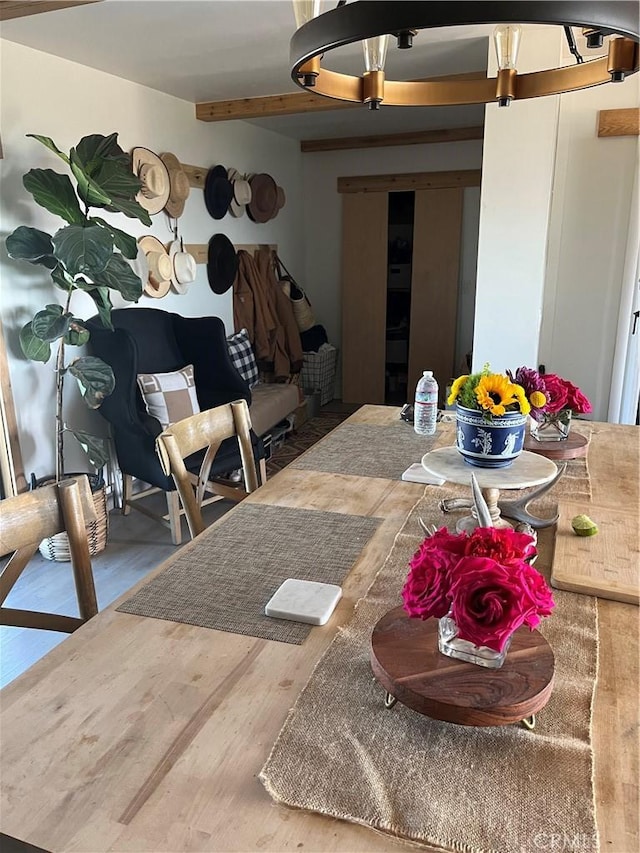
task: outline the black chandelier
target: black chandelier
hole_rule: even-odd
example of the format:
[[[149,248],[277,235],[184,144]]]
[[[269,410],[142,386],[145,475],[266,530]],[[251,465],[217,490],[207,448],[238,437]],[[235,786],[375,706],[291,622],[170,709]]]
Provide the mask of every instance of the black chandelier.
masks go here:
[[[618,82],[639,70],[639,8],[637,0],[549,0],[545,2],[446,2],[410,0],[358,0],[350,3],[338,2],[337,7],[321,14],[321,0],[293,0],[298,28],[290,41],[291,77],[301,87],[334,99],[366,104],[373,110],[384,104],[406,106],[452,105],[496,102],[503,107],[514,101],[582,89],[610,82]],[[384,67],[389,37],[395,37],[398,49],[409,49],[422,29],[495,24],[494,39],[498,60],[498,74],[494,78],[422,81],[391,81],[385,79]],[[562,26],[577,64],[518,75],[516,65],[522,24]],[[365,69],[362,76],[352,76],[321,68],[322,58],[332,50],[359,41],[363,44]],[[585,62],[578,52],[572,30],[581,28],[588,49],[601,48],[606,36],[611,36],[607,56]]]

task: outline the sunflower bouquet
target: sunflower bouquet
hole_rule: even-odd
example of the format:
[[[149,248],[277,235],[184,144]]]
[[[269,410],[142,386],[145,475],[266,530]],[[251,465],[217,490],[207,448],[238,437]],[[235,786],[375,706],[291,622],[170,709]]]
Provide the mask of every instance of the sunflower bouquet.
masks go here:
[[[494,415],[501,416],[508,412],[519,412],[524,415],[530,414],[532,407],[544,406],[546,399],[543,394],[533,387],[527,395],[523,386],[514,381],[509,375],[492,373],[488,364],[485,364],[481,372],[459,376],[453,383],[447,402],[450,406],[455,403],[469,409],[482,411],[484,419],[490,421]]]

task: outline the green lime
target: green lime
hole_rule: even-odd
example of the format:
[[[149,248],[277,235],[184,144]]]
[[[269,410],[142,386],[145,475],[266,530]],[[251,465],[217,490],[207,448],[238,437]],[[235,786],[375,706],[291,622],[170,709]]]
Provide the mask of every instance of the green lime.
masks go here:
[[[598,526],[586,515],[582,514],[574,517],[571,522],[572,528],[577,535],[583,537],[592,536],[598,533]]]

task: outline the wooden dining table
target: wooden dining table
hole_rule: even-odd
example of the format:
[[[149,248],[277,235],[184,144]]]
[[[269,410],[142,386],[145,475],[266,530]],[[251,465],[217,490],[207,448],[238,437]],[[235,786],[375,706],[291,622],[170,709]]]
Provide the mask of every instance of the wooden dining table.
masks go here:
[[[424,493],[423,484],[286,467],[246,500],[253,503],[380,517],[382,521],[343,583],[343,597],[328,624],[314,628],[301,646],[119,612],[116,608],[132,591],[97,615],[0,693],[1,781],[0,830],[7,835],[49,851],[384,851],[406,848],[404,843],[361,826],[274,804],[258,777],[289,711],[339,627],[346,623],[383,563],[411,508]],[[602,852],[627,853],[638,849],[638,606],[602,598],[598,600],[599,667],[593,716],[596,817]],[[595,423],[588,457],[593,492],[589,512],[596,519],[599,506],[635,515],[628,544],[637,557],[638,468],[638,428]],[[389,425],[398,420],[399,408],[366,405],[348,419],[347,424]],[[197,560],[217,526],[225,524],[226,515],[178,552]],[[176,558],[172,556],[138,585],[161,572]],[[563,560],[571,560],[571,539],[564,545]]]

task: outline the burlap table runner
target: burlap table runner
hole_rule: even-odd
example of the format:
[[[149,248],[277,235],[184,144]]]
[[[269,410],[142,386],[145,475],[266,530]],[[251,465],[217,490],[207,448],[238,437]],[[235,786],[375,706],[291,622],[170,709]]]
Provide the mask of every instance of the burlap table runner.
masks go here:
[[[436,435],[430,437],[418,436],[411,425],[400,420],[388,425],[343,423],[292,463],[288,467],[322,472],[385,478],[399,480],[402,474],[412,463],[420,462],[424,454],[434,449],[455,444],[455,425],[453,421],[439,423]],[[570,497],[577,500],[591,498],[591,486],[586,458],[568,460],[564,476],[554,485],[552,493],[555,497]],[[589,437],[592,431],[584,422],[579,431]],[[512,492],[514,499],[523,492]],[[509,499],[509,495],[505,492],[504,499]]]
[[[380,523],[380,519],[320,511],[243,503],[227,516],[222,523],[204,532],[195,545],[119,607],[119,611],[300,645],[311,631],[311,625],[264,616],[265,604],[284,580],[290,577],[340,585]]]
[[[541,627],[556,655],[556,682],[549,704],[540,712],[534,732],[517,725],[492,728],[468,728],[432,720],[397,704],[391,711],[383,707],[383,689],[372,676],[369,660],[371,628],[387,611],[401,603],[400,594],[410,558],[422,537],[416,517],[442,524],[437,505],[443,491],[427,487],[425,495],[410,514],[376,580],[357,607],[352,620],[335,639],[316,668],[283,727],[260,777],[275,801],[373,827],[379,831],[441,849],[471,853],[522,853],[549,848],[552,839],[570,839],[571,849],[597,850],[592,779],[591,714],[597,667],[597,612],[594,598],[554,590],[556,609]],[[550,566],[552,529],[540,533],[538,566]],[[446,497],[461,496],[465,490],[448,488]],[[538,514],[553,513],[553,506],[536,507]]]

